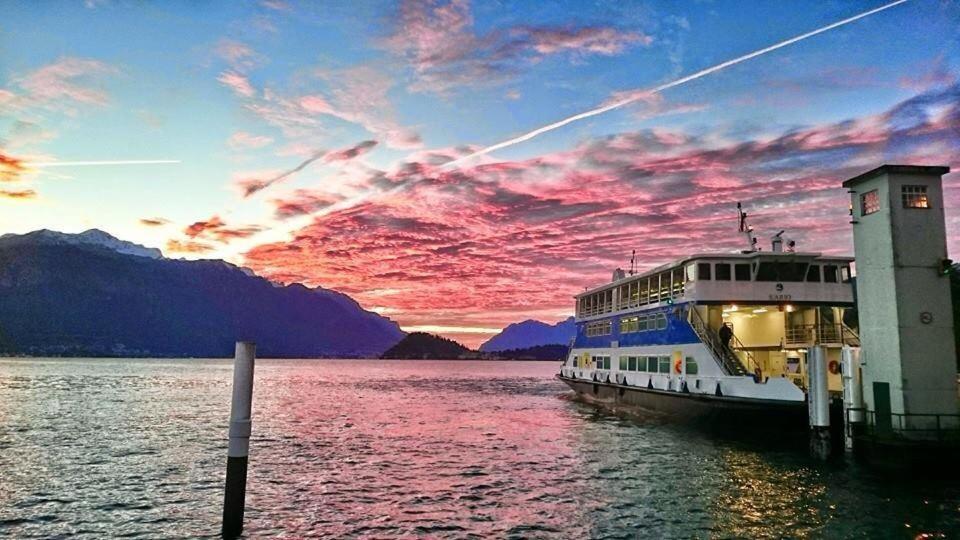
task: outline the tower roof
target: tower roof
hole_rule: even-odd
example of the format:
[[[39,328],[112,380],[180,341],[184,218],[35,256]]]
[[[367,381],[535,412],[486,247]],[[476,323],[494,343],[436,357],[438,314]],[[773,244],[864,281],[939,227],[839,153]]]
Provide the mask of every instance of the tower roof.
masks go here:
[[[885,164],[876,168],[849,179],[843,182],[842,187],[847,188],[851,187],[862,182],[883,174],[902,174],[925,175],[934,175],[941,176],[950,172],[950,168],[946,166],[903,165],[889,164]]]

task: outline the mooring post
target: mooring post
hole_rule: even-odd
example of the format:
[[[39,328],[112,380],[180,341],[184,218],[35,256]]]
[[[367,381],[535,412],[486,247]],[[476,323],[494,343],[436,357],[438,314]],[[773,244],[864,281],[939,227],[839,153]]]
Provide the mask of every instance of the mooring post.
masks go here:
[[[810,439],[810,449],[814,456],[824,460],[831,454],[829,395],[825,348],[819,345],[809,348],[807,365],[808,385],[808,404]]]
[[[228,453],[221,535],[225,538],[234,538],[242,534],[243,524],[249,445],[251,430],[251,411],[254,376],[255,351],[256,347],[254,342],[236,342],[233,385],[229,431]]]
[[[847,450],[853,450],[854,444],[854,432],[861,428],[864,422],[863,403],[864,405],[861,378],[861,352],[859,347],[852,347],[844,345],[841,351],[841,375],[843,383],[843,402],[845,429],[845,446]]]

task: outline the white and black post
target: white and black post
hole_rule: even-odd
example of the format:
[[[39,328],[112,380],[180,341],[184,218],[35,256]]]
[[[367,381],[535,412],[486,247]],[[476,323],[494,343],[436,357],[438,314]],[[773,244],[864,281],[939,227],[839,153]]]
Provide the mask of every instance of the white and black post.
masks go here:
[[[827,374],[826,351],[823,346],[817,345],[809,349],[807,358],[809,427],[810,431],[810,447],[813,455],[821,459],[826,459],[831,454],[830,425],[830,403]]]
[[[221,535],[225,538],[234,538],[242,534],[243,524],[249,445],[249,440],[251,433],[251,412],[254,376],[255,351],[256,347],[254,342],[236,342],[234,372],[229,434],[228,455]]]

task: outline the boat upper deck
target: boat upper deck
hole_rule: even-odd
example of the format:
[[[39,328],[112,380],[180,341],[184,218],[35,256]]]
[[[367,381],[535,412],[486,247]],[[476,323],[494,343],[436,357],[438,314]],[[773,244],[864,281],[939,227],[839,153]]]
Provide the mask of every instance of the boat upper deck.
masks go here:
[[[853,291],[850,264],[854,261],[853,257],[825,256],[819,253],[785,252],[758,252],[743,253],[712,253],[696,254],[658,267],[637,275],[623,277],[576,295],[576,319],[587,319],[624,311],[690,301],[701,303],[773,303],[814,304],[853,306]]]

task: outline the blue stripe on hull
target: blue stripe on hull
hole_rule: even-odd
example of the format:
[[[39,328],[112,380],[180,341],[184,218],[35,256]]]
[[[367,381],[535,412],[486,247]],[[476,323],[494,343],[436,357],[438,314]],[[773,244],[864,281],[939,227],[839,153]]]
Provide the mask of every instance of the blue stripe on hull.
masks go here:
[[[578,322],[574,348],[605,348],[610,347],[612,341],[618,341],[618,347],[626,347],[650,345],[670,345],[699,343],[700,339],[685,318],[676,314],[682,312],[679,305],[669,307],[621,314],[603,319],[596,319],[592,322],[599,320],[610,320],[612,324],[612,335],[588,337],[585,332],[587,322]],[[621,318],[636,315],[646,315],[666,312],[667,318],[667,328],[663,330],[652,330],[624,334],[620,333],[619,322]]]

